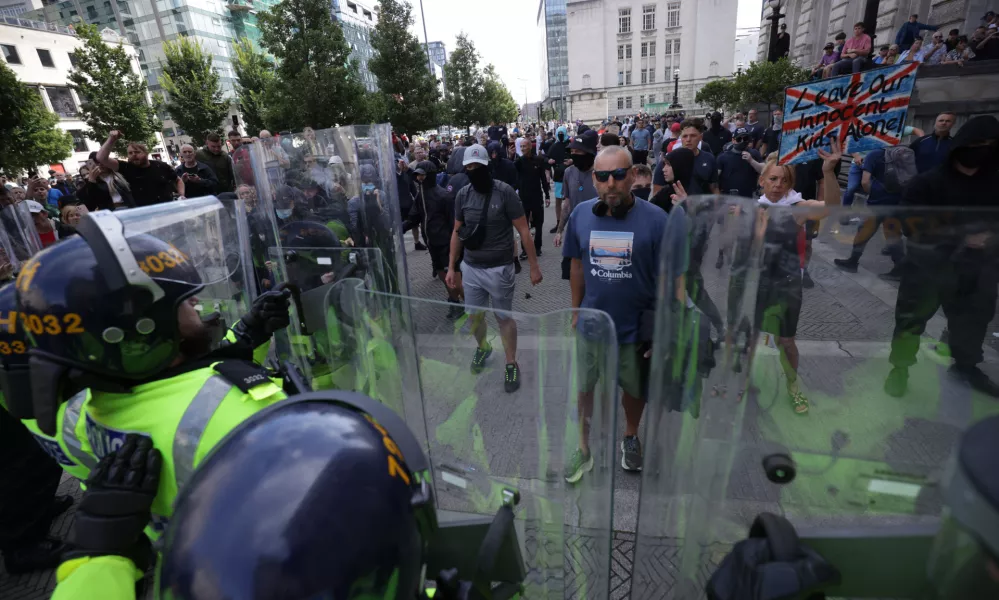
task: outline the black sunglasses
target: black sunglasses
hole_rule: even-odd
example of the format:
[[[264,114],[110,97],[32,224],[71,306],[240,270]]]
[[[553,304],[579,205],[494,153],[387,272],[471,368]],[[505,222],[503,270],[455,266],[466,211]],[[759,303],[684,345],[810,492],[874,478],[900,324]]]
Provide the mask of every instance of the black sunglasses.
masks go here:
[[[628,168],[619,168],[611,171],[594,171],[594,174],[598,182],[607,182],[612,175],[616,181],[621,181],[626,178],[630,169]]]

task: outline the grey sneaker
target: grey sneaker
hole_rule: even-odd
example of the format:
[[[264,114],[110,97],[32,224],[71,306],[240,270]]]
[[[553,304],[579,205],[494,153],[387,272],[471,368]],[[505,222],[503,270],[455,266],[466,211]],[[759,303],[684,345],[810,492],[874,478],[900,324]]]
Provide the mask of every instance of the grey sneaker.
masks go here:
[[[592,470],[594,463],[592,455],[588,453],[584,454],[583,450],[577,449],[570,459],[565,469],[565,480],[569,483],[575,483],[579,481],[586,472]]]
[[[477,348],[473,356],[471,367],[471,372],[474,374],[480,374],[484,369],[486,359],[491,355],[492,351],[491,346],[487,344],[486,348]]]
[[[638,472],[642,470],[642,453],[641,444],[637,436],[626,436],[621,444],[623,454],[622,459],[622,468],[627,471],[634,472]]]

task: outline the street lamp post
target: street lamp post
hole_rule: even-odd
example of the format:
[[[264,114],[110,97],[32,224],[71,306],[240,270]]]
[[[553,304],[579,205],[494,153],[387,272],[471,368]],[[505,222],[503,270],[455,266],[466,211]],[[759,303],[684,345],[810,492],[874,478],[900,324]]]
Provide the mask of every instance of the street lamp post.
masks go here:
[[[674,69],[674,91],[673,104],[672,108],[682,108],[678,100],[678,90],[680,73],[679,69]]]
[[[769,4],[771,8],[771,13],[768,19],[770,22],[770,29],[768,53],[768,62],[777,62],[780,58],[777,53],[779,21],[786,16],[780,13],[781,0],[769,0]]]

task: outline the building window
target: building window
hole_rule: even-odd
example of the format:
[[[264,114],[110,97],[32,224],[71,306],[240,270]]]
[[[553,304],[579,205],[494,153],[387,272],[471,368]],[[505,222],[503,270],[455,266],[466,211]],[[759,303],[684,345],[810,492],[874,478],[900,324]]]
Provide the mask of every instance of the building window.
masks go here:
[[[642,42],[641,45],[641,58],[645,58],[649,56],[649,43],[647,42]]]
[[[618,59],[623,61],[624,57],[624,45],[620,43],[617,47],[618,53]]]
[[[625,108],[628,109],[632,108],[632,96],[631,98],[630,96],[625,98]]]
[[[680,2],[669,2],[667,5],[667,27],[680,27]]]
[[[49,86],[46,91],[54,112],[62,118],[71,118],[77,116],[77,108],[69,88]]]
[[[655,30],[655,17],[656,5],[643,5],[643,31],[648,31]]]
[[[352,10],[352,12],[356,14],[358,13],[358,9],[356,4],[352,2],[347,2],[347,4],[348,8]]]
[[[717,77],[719,70],[719,63],[716,61],[712,61],[709,66],[709,77]]]
[[[623,109],[624,107],[624,99],[623,97],[619,97],[618,99],[617,97],[617,108],[619,109]]]
[[[653,58],[656,54],[656,41],[652,41],[648,42],[649,46],[649,53],[648,55]]]
[[[622,71],[618,71],[618,85],[620,86],[624,85],[624,72]]]
[[[74,54],[75,53],[69,52],[68,55],[70,63],[73,68],[77,68],[77,60]]]
[[[625,73],[625,85],[631,85],[632,83],[632,74],[630,70]]]
[[[656,100],[656,96],[654,94],[650,94],[648,97],[648,103],[651,104],[655,104]]]
[[[646,96],[644,95],[640,95],[640,107],[644,107],[646,104],[645,100]]]
[[[73,140],[74,152],[87,152],[88,148],[85,137],[83,131],[79,130],[70,130],[69,132],[71,135]]]
[[[648,69],[641,69],[641,84],[647,84],[648,82],[648,74],[647,76]]]
[[[627,59],[631,59],[632,57],[632,45],[630,44],[626,44],[625,47],[625,58]]]
[[[41,63],[43,67],[54,68],[54,63],[51,54],[48,50],[44,49],[37,49],[37,53]]]
[[[582,86],[585,90],[585,88],[590,88],[591,86],[591,78],[589,74],[584,74],[582,78]]]
[[[372,13],[368,10],[363,10],[363,14],[366,19],[370,21],[372,21]]]
[[[648,83],[653,84],[651,83],[655,83],[655,70],[654,66],[648,69]]]
[[[631,33],[631,8],[618,9],[619,29],[619,33]]]
[[[8,64],[22,64],[15,46],[3,44],[0,47],[2,47],[3,53],[5,59]]]

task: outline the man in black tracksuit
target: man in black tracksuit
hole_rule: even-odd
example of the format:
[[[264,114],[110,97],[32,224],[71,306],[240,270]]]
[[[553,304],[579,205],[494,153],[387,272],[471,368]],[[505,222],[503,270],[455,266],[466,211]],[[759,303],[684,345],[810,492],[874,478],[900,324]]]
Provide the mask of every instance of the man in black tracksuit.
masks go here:
[[[454,226],[454,201],[448,197],[447,192],[436,184],[436,167],[429,161],[420,161],[413,172],[415,180],[418,185],[413,203],[404,225],[404,233],[413,227],[420,226],[431,257],[434,276],[444,283],[446,288],[450,307],[447,318],[456,320],[464,311],[460,302],[458,290],[447,287],[445,280],[448,268],[451,236]]]
[[[983,346],[987,327],[995,313],[999,278],[999,218],[987,210],[999,207],[999,124],[993,116],[979,116],[968,121],[954,139],[946,162],[911,180],[903,192],[900,208],[902,221],[906,226],[906,249],[896,307],[895,324],[890,360],[893,368],[885,383],[886,392],[899,398],[907,391],[908,369],[915,364],[921,336],[929,319],[942,307],[948,323],[950,349],[954,362],[951,373],[985,395],[999,397],[999,387],[976,366],[983,361]],[[905,207],[933,207],[943,209],[940,213],[906,214]]]
[[[543,158],[535,155],[533,143],[524,143],[522,147],[523,155],[517,158],[515,165],[520,183],[519,194],[529,225],[535,229],[534,240],[537,255],[541,257],[542,233],[545,206],[550,205],[550,188],[547,178],[547,173],[549,166]],[[526,260],[527,256],[526,251],[521,251],[520,260]],[[542,205],[542,194],[545,198]]]
[[[490,157],[490,163],[489,167],[492,172],[493,179],[501,181],[508,184],[515,190],[519,189],[519,184],[517,170],[513,162],[506,157],[503,144],[499,142],[488,142],[487,151]]]
[[[565,164],[566,160],[570,158],[568,149],[569,139],[567,128],[563,125],[558,128],[555,141],[551,145],[546,153],[549,167],[552,171],[552,179],[555,189],[556,214],[557,220],[561,218],[561,209],[563,200],[565,197],[565,192],[562,188],[564,173],[567,167]],[[551,233],[557,233],[558,229],[558,223],[548,232]]]

